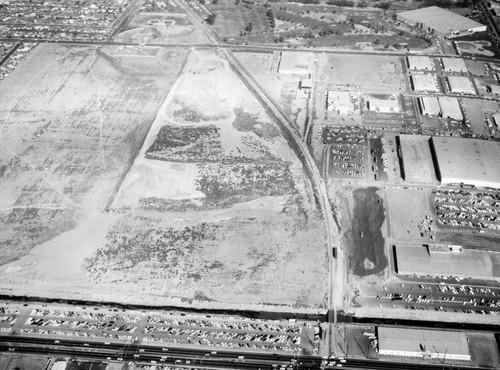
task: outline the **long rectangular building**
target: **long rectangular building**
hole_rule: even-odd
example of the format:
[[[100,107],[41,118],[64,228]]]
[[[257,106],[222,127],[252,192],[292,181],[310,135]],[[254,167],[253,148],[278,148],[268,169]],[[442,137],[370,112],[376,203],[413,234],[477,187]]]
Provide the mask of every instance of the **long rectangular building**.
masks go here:
[[[431,137],[431,149],[436,167],[436,172],[441,183],[448,184],[455,184],[462,183],[472,185],[479,187],[490,187],[500,189],[500,143],[498,142],[473,139],[446,137],[436,137]]]
[[[397,18],[411,25],[421,28],[430,33],[434,33],[441,36],[448,36],[461,35],[470,33],[486,31],[487,27],[482,24],[453,12],[436,6],[432,6],[414,10],[401,12],[397,14]]]
[[[446,276],[497,281],[499,280],[498,272],[493,268],[495,260],[500,259],[500,253],[491,251],[468,249],[461,249],[457,250],[449,249],[438,249],[431,246],[395,246],[394,250],[396,258],[396,267],[398,275],[413,276],[433,276],[431,277]]]
[[[460,331],[431,330],[427,329],[406,328],[397,327],[377,327],[377,335],[379,343],[379,354],[382,356],[392,356],[422,358],[431,358],[443,360],[453,360],[470,361],[471,359],[466,334]]]
[[[463,120],[463,115],[457,98],[450,97],[446,96],[443,96],[438,98],[442,116],[444,118],[448,118],[456,120]]]

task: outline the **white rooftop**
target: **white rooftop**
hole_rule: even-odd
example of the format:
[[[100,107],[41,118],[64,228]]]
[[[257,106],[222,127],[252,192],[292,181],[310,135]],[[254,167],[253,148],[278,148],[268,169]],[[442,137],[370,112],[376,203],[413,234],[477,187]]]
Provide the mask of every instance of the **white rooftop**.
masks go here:
[[[429,27],[444,35],[451,34],[456,31],[460,32],[477,29],[486,29],[486,26],[482,25],[482,24],[453,12],[436,6],[432,6],[413,10],[401,12],[397,14],[398,18],[415,23],[422,23],[426,28]]]
[[[379,351],[380,355],[395,355],[417,357],[450,358],[457,359],[470,360],[469,348],[465,332],[459,331],[429,330],[423,329],[396,327],[378,327]]]
[[[463,59],[459,58],[441,58],[444,70],[450,72],[467,72],[467,68],[465,63]]]
[[[434,75],[428,74],[412,74],[411,77],[413,82],[413,86],[415,91],[428,91],[437,92],[438,90],[436,77]]]
[[[449,118],[458,120],[462,120],[463,118],[462,111],[461,113],[460,105],[457,98],[449,97],[439,97],[439,102],[441,110],[442,116],[445,118]]]
[[[475,91],[468,77],[462,76],[448,76],[447,78],[450,86],[451,92],[455,93],[459,93],[474,94],[475,96]]]
[[[426,56],[409,56],[407,57],[408,65],[409,69],[416,70],[432,70],[433,68],[432,62],[430,58]]]
[[[432,140],[434,151],[438,165],[441,183],[463,183],[483,187],[500,188],[500,142],[486,141],[487,140],[446,137],[433,137]]]
[[[328,93],[328,110],[333,111],[337,111],[341,114],[346,114],[352,112],[353,110],[350,93],[347,91],[339,91],[329,90]]]
[[[437,98],[432,96],[421,96],[420,98],[419,96],[419,101],[422,112],[422,114],[432,116],[439,115],[441,111],[440,108],[439,103]]]

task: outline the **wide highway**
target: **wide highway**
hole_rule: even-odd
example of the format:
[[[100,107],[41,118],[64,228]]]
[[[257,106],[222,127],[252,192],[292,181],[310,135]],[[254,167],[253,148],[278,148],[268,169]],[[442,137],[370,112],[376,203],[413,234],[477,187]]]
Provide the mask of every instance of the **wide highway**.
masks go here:
[[[54,356],[63,356],[74,358],[78,360],[132,362],[142,364],[158,364],[200,369],[296,369],[333,369],[337,368],[362,369],[417,370],[450,370],[471,369],[466,364],[453,366],[440,363],[404,363],[400,362],[350,358],[322,358],[318,356],[286,355],[280,354],[243,352],[239,353],[232,351],[211,351],[210,349],[143,346],[135,344],[126,345],[109,343],[94,343],[90,345],[81,341],[67,340],[55,341],[51,339],[19,337],[13,336],[1,336],[0,341],[0,351],[8,351],[16,353],[46,354]],[[474,369],[481,370],[487,368],[475,367]]]

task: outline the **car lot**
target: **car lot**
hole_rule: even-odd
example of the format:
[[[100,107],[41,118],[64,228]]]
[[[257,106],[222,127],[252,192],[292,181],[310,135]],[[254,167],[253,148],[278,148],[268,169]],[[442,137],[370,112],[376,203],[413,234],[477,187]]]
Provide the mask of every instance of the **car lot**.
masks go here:
[[[368,153],[368,149],[369,141],[367,133],[361,129],[353,127],[340,128],[342,127],[325,126],[322,132],[322,142],[329,146],[329,166],[328,170],[331,177],[361,178],[365,177],[367,173]]]
[[[254,349],[301,354],[307,346],[309,353],[317,351],[317,342],[311,346],[314,341],[315,323],[307,322],[260,320],[235,316],[192,314],[177,312],[118,311],[117,309],[92,307],[77,307],[73,309],[65,309],[29,305],[5,304],[0,307],[0,335],[15,332],[24,335],[39,335],[56,339],[72,337],[94,341],[108,341],[144,343],[163,345],[189,345],[243,349]]]
[[[404,282],[396,282],[384,285],[379,293],[373,297],[367,297],[362,300],[366,303],[376,304],[380,308],[413,310],[418,311],[437,311],[451,313],[478,315],[489,315],[496,316],[500,315],[500,288],[495,286],[475,285],[473,281],[465,283],[450,282],[447,277],[446,281],[437,282],[415,281],[404,280]]]
[[[450,228],[468,228],[496,230],[500,230],[500,197],[498,193],[486,191],[476,191],[461,189],[439,189],[432,192],[434,207],[436,211],[438,226]]]

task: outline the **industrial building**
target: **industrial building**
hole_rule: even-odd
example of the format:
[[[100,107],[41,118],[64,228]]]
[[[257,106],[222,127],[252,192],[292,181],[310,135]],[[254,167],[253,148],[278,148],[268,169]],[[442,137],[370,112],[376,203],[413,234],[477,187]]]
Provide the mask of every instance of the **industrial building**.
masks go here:
[[[305,78],[300,81],[300,89],[305,90],[311,89],[312,87],[312,79],[310,78]]]
[[[431,116],[439,116],[441,113],[441,111],[437,97],[429,96],[422,96],[417,99],[418,104],[421,114]]]
[[[500,253],[496,252],[474,249],[464,249],[460,246],[438,245],[430,245],[420,246],[395,246],[394,249],[397,274],[408,276],[430,276],[434,277],[443,276],[462,278],[469,278],[494,281],[499,278],[493,270],[494,260],[500,258]]]
[[[398,113],[401,111],[399,102],[397,96],[391,95],[386,98],[388,99],[377,98],[369,95],[366,99],[366,106],[367,110],[375,112],[386,113]]]
[[[279,74],[296,75],[309,75],[313,72],[314,64],[314,57],[313,53],[305,52],[282,52],[281,55],[278,70]]]
[[[436,34],[440,36],[457,36],[472,33],[486,31],[487,27],[475,21],[448,10],[436,6],[432,6],[413,10],[401,12],[397,14],[397,18],[402,21],[413,26],[418,27],[427,32]]]
[[[413,91],[426,92],[440,92],[437,84],[437,80],[435,75],[427,74],[412,74],[410,77],[410,81],[412,85]]]
[[[497,113],[492,114],[491,117],[493,121],[497,128],[498,129],[500,129],[500,113],[497,112]]]
[[[407,65],[410,70],[434,70],[432,62],[430,58],[426,56],[408,56],[407,59]]]
[[[436,168],[436,173],[439,181],[444,184],[458,184],[462,183],[479,187],[488,187],[500,189],[500,142],[487,141],[476,139],[445,137],[440,137],[436,136],[431,138],[431,150]]]
[[[390,356],[437,359],[442,360],[451,360],[470,361],[471,359],[467,338],[465,333],[461,331],[434,330],[426,329],[395,327],[377,327],[378,353],[382,356]]]
[[[413,183],[433,183],[437,181],[431,154],[429,142],[430,137],[425,135],[400,135],[399,138],[400,153],[402,162],[401,175],[404,180]]]
[[[350,114],[354,112],[350,94],[348,91],[336,91],[330,90],[332,91],[328,91],[327,104],[327,110],[332,112],[336,112],[338,114]]]
[[[500,86],[496,85],[487,85],[486,89],[487,91],[492,93],[496,95],[500,95]]]
[[[439,97],[438,99],[441,111],[442,118],[448,118],[461,121],[463,120],[463,116],[458,99],[451,97]]]
[[[464,60],[460,58],[441,58],[442,67],[445,72],[449,72],[464,73],[468,71],[466,66]]]
[[[476,94],[475,90],[470,81],[468,77],[462,76],[448,76],[447,79],[449,88],[452,93],[465,94],[470,94],[474,95]]]

